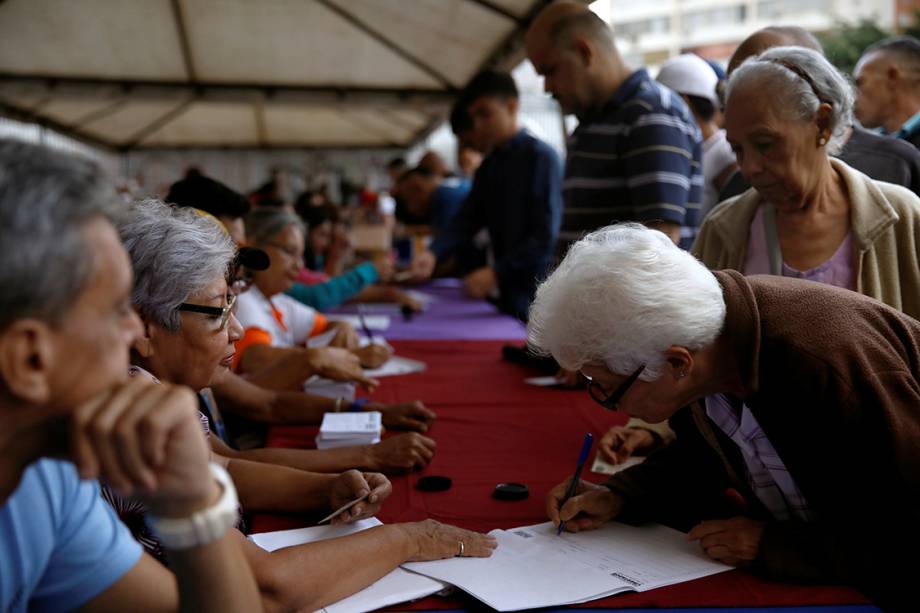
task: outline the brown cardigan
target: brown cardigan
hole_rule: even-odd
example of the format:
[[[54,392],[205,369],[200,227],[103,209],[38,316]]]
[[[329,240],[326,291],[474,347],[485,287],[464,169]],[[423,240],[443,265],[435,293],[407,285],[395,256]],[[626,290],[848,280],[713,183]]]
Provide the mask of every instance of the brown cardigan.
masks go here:
[[[623,520],[659,520],[686,529],[700,520],[739,514],[726,506],[725,489],[733,486],[747,498],[751,514],[767,522],[756,567],[770,577],[797,580],[842,582],[858,588],[886,607],[912,601],[920,537],[920,323],[873,299],[850,291],[801,280],[767,276],[745,277],[734,271],[715,272],[723,288],[728,312],[723,330],[743,371],[744,399],[808,501],[814,522],[772,521],[747,487],[744,466],[738,448],[709,421],[700,401],[677,412],[669,422],[677,434],[676,443],[653,454],[645,463],[613,477],[606,485],[626,498]],[[910,601],[897,599],[910,593]]]

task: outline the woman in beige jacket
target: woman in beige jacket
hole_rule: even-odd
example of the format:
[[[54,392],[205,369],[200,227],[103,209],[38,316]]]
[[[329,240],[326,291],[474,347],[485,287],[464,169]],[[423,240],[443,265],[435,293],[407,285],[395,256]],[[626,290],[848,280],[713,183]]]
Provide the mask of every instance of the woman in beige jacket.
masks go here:
[[[692,252],[712,270],[734,269],[747,274],[768,274],[797,277],[850,289],[879,300],[920,320],[920,197],[903,187],[873,180],[831,156],[841,146],[851,122],[853,98],[849,83],[820,53],[799,47],[776,47],[746,62],[732,74],[726,93],[726,131],[743,175],[753,187],[748,191],[717,206],[704,221]],[[666,426],[649,427],[631,420],[629,428],[610,430],[599,446],[620,461],[634,452],[647,452],[674,436]]]

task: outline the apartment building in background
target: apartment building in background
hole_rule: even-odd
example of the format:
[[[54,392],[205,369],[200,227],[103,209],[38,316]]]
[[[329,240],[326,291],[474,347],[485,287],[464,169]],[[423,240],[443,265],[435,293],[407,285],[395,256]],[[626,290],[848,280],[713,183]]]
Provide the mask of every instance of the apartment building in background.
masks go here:
[[[670,57],[689,51],[723,63],[727,61],[737,44],[754,31],[770,25],[797,25],[815,33],[827,32],[843,23],[856,23],[862,20],[870,20],[884,29],[893,30],[912,23],[914,10],[920,7],[918,0],[614,0],[598,0],[590,6],[596,13],[613,26],[619,48],[626,58],[636,64],[657,66]]]

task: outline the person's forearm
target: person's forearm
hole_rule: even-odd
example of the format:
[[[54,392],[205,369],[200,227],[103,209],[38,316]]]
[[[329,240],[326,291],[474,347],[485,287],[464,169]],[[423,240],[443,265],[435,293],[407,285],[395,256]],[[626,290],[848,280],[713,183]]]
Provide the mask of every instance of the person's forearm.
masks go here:
[[[319,424],[324,414],[335,409],[336,400],[299,391],[280,391],[265,389],[235,375],[231,375],[219,384],[212,387],[224,413],[230,413],[256,422],[279,425],[286,424]]]
[[[177,551],[167,551],[171,569],[176,577],[180,602],[179,611],[191,613],[227,613],[237,611],[243,613],[263,610],[256,581],[236,538],[238,531],[230,530],[222,538],[203,546]]]
[[[272,448],[254,449],[238,452],[237,457],[259,462],[270,463],[306,471],[325,473],[334,472],[340,472],[351,469],[379,470],[371,456],[369,445],[365,445],[322,450],[310,449],[294,449]]]
[[[237,458],[230,461],[227,469],[236,484],[241,506],[248,512],[264,511],[273,512],[302,512],[328,508],[331,484],[338,475],[312,473],[284,466]]]
[[[249,381],[256,385],[273,390],[292,390],[299,389],[308,378],[314,374],[314,370],[309,358],[309,353],[305,350],[294,348],[281,349],[264,346],[249,346],[241,359],[241,365],[243,372],[249,373]]]
[[[269,608],[287,611],[313,611],[353,594],[389,573],[412,556],[412,540],[405,529],[396,524],[372,528],[349,536],[285,548],[258,558],[252,567],[264,592],[270,595]]]

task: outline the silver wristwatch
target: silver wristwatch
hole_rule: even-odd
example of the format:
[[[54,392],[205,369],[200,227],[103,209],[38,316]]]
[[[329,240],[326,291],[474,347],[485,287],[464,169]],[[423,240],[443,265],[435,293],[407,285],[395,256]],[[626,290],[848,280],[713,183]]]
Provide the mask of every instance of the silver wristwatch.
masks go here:
[[[238,497],[231,478],[224,468],[214,463],[210,463],[210,470],[212,475],[222,488],[222,494],[217,503],[210,507],[201,510],[185,518],[161,518],[148,514],[146,518],[147,523],[165,548],[171,550],[182,550],[205,545],[222,537],[226,531],[237,523],[238,515]]]

